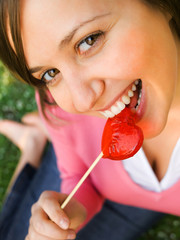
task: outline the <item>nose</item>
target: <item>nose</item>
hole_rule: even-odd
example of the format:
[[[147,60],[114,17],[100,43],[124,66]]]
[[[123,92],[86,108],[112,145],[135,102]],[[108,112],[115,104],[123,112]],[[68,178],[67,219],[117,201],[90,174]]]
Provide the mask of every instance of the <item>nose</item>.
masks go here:
[[[69,68],[63,76],[64,83],[72,102],[73,105],[77,111],[82,113],[93,109],[103,93],[105,88],[105,84],[103,79],[101,79],[95,75],[92,69],[88,71],[86,67],[82,70],[81,68],[72,69],[74,68]]]

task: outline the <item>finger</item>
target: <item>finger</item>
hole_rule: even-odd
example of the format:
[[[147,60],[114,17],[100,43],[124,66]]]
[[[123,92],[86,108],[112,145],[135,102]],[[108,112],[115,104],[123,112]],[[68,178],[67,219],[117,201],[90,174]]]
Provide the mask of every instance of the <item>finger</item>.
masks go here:
[[[65,230],[61,229],[58,225],[50,220],[45,212],[40,208],[36,208],[36,210],[34,210],[34,213],[30,220],[30,224],[35,232],[45,237],[50,237],[53,239],[74,239],[76,235],[74,230],[70,230],[72,229]]]
[[[55,192],[47,191],[41,195],[41,196],[38,202],[38,203],[43,209],[52,221],[54,222],[63,229],[66,230],[69,228],[70,222],[69,218],[68,217],[65,212],[61,209],[59,201],[59,194]],[[66,196],[66,194],[64,197],[65,200]],[[62,202],[62,199],[61,200]]]
[[[73,235],[75,234],[71,235],[70,234],[64,237],[65,236],[60,236],[57,238],[53,238],[50,236],[51,237],[47,236],[49,237],[40,234],[37,232],[35,230],[32,225],[29,227],[29,232],[27,237],[29,237],[26,239],[31,240],[62,240],[69,239],[67,240],[74,239],[75,239],[76,236]]]
[[[29,237],[26,239],[31,240],[59,240],[62,238],[54,239],[53,238],[44,236],[36,232],[32,225],[30,225],[28,235],[27,237]]]

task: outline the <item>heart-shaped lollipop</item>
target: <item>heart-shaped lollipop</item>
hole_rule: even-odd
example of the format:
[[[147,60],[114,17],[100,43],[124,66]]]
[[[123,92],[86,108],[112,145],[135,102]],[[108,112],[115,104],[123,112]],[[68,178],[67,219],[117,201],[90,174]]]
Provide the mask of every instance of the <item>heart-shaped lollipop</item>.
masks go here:
[[[104,130],[102,138],[102,146],[103,158],[108,158],[114,160],[122,160],[131,157],[139,150],[142,145],[144,137],[143,136],[142,130],[136,125],[135,124],[135,116],[131,111],[129,108],[125,108],[123,111],[116,116],[107,120]]]
[[[102,138],[102,151],[89,168],[83,176],[70,194],[66,199],[61,206],[63,210],[85,180],[100,160],[102,158],[108,158],[114,160],[122,160],[131,157],[139,150],[142,145],[143,141],[143,135],[142,131],[139,127],[135,125],[136,121],[135,113],[134,115],[129,108],[125,108],[121,113],[111,119],[111,118],[108,119],[105,126]]]

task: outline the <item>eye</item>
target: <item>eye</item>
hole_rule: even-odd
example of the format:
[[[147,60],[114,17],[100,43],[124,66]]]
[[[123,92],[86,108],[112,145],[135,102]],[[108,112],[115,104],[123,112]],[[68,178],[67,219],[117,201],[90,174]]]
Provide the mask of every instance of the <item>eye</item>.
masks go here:
[[[102,41],[101,41],[104,37],[104,32],[100,31],[95,33],[94,33],[85,38],[78,43],[76,49],[79,54],[79,55],[83,55],[86,54],[92,49],[99,46]]]
[[[53,82],[57,80],[57,74],[61,72],[57,69],[51,69],[47,71],[46,71],[41,78],[41,80],[45,82],[47,84],[52,83],[50,84],[55,83]]]

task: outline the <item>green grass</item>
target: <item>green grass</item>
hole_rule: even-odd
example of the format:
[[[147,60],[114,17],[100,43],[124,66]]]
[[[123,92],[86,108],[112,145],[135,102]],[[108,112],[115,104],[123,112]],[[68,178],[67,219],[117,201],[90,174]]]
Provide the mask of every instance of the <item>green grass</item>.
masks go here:
[[[36,105],[34,97],[34,89],[24,84],[19,82],[13,78],[11,76],[0,63],[0,119],[10,119],[20,121],[22,117],[25,113],[33,111],[36,109]],[[8,139],[1,135],[0,136],[0,209],[2,208],[3,200],[7,187],[17,163],[20,156],[20,152],[18,148],[13,145]],[[180,240],[180,218],[173,216],[168,216],[160,221],[160,223],[143,235],[139,240]]]
[[[36,105],[34,97],[34,89],[25,84],[22,83],[14,79],[2,65],[0,62],[0,119],[9,119],[13,120],[20,121],[22,117],[25,113],[30,112],[36,109]],[[20,155],[19,149],[11,143],[8,139],[1,135],[0,136],[0,209],[1,209],[4,196],[10,179],[16,166],[18,160]]]
[[[140,238],[139,240],[180,240],[180,218],[175,216],[166,216],[153,228],[151,229]]]

